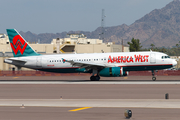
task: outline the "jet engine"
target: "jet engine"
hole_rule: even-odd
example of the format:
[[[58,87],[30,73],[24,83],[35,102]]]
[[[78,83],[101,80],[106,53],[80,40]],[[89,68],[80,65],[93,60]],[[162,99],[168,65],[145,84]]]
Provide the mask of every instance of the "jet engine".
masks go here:
[[[128,71],[123,71],[123,67],[108,67],[110,68],[105,68],[100,71],[99,74],[100,76],[107,77],[116,77],[127,76],[128,75]]]

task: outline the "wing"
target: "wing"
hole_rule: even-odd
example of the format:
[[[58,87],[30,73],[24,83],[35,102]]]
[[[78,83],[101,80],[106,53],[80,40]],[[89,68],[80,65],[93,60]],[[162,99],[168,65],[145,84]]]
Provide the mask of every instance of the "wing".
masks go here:
[[[115,67],[115,65],[109,65],[104,63],[100,64],[102,63],[89,62],[79,61],[67,60],[63,59],[62,58],[63,62],[67,62],[71,64],[73,66],[79,66],[81,70],[82,69],[85,68],[86,70],[87,72],[87,70],[96,69],[102,69],[108,67]]]

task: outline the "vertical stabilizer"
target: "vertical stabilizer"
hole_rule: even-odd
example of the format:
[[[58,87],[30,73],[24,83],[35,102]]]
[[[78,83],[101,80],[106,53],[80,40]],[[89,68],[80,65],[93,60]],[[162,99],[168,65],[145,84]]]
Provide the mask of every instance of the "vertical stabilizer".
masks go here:
[[[31,56],[37,56],[41,54],[39,54],[32,49],[24,38],[14,29],[7,29],[7,33],[9,38],[10,43],[14,57],[18,57]]]

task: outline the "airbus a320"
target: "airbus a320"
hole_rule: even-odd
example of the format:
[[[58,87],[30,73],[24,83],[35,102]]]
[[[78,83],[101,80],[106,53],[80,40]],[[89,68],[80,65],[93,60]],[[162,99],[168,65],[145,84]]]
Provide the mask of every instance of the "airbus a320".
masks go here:
[[[100,80],[100,76],[107,77],[118,77],[127,76],[129,71],[152,71],[152,80],[156,80],[154,73],[155,70],[158,70],[170,68],[176,65],[178,63],[173,59],[172,59],[166,54],[159,52],[154,52],[150,51],[144,52],[127,52],[105,53],[100,53],[78,54],[63,54],[43,55],[39,54],[32,49],[24,38],[14,29],[7,29],[7,31],[9,38],[10,43],[14,57],[13,58],[5,59],[4,62],[10,64],[17,66],[19,68],[24,67],[42,71],[52,72],[59,73],[92,73],[90,80],[94,81],[98,81]]]

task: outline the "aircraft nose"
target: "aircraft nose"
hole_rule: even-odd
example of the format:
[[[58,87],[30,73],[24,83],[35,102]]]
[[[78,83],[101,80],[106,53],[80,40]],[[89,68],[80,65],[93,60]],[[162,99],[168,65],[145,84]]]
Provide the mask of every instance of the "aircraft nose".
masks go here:
[[[173,60],[172,63],[173,66],[176,66],[177,65],[177,61],[175,60]]]

